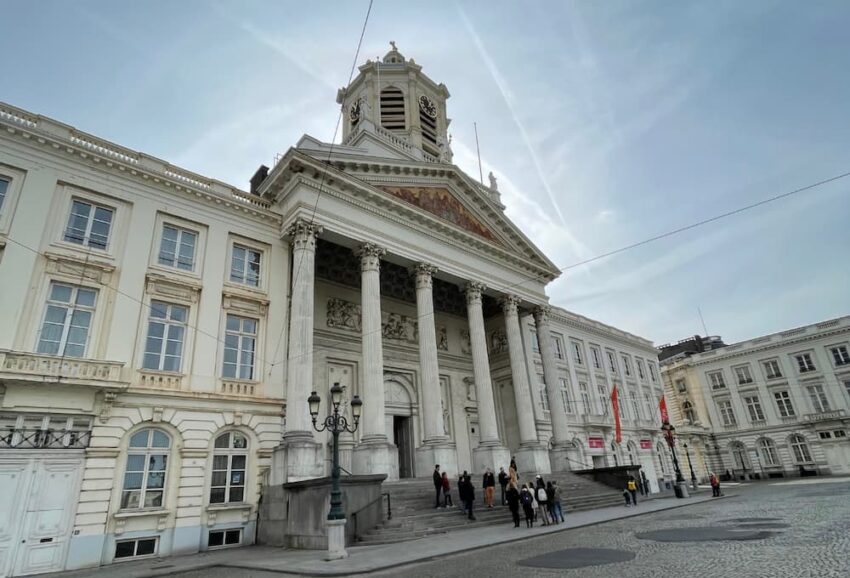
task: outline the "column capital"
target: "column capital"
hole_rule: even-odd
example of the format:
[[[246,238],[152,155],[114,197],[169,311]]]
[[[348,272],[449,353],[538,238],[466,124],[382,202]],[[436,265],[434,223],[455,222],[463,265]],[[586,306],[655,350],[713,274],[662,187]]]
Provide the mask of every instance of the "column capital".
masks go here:
[[[518,315],[518,306],[521,301],[520,297],[516,295],[512,294],[508,294],[501,298],[500,301],[503,311],[507,316],[511,316]]]
[[[291,239],[294,248],[299,249],[303,248],[314,249],[317,236],[323,232],[323,227],[320,225],[302,218],[297,218],[286,230],[285,236]]]
[[[433,282],[433,275],[438,271],[437,267],[427,263],[421,262],[414,266],[414,270],[416,281],[416,289],[428,289],[432,288]]]
[[[372,243],[364,243],[354,252],[361,260],[361,272],[379,269],[380,260],[386,253],[385,249]]]
[[[533,312],[534,319],[537,324],[547,323],[551,314],[551,306],[547,305],[536,306]]]
[[[486,286],[482,283],[474,281],[471,281],[466,284],[464,291],[466,295],[467,305],[477,304],[481,304],[484,290],[486,290]]]

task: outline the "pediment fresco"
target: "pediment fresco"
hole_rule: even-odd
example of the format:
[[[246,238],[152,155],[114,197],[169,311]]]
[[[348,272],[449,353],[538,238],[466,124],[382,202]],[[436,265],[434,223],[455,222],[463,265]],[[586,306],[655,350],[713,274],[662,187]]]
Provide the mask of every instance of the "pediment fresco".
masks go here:
[[[440,187],[390,186],[378,186],[378,188],[406,202],[423,209],[436,216],[497,244],[502,245],[493,233],[466,209],[462,203],[450,193],[448,189]]]

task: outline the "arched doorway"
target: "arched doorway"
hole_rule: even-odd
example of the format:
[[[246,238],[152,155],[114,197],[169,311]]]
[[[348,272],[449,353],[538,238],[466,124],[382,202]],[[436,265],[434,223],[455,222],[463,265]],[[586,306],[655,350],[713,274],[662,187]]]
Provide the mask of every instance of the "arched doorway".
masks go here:
[[[385,375],[384,391],[385,395],[386,428],[389,437],[397,448],[398,456],[399,478],[415,477],[414,458],[415,438],[414,421],[413,417],[416,413],[416,405],[412,401],[415,397],[414,390],[411,382],[406,376],[397,374]]]

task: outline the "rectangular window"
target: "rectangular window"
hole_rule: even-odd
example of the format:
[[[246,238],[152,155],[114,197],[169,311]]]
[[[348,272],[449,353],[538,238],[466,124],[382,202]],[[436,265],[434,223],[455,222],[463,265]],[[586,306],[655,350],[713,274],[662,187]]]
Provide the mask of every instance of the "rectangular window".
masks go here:
[[[536,330],[531,329],[530,332],[531,334],[532,348],[535,353],[539,353],[540,351],[538,336]]]
[[[609,364],[609,368],[612,373],[617,374],[619,373],[617,367],[617,366],[613,352],[607,351],[606,352]]]
[[[571,397],[568,383],[566,379],[561,378],[559,381],[560,382],[560,386],[562,402],[565,413],[569,414],[573,414],[573,403]]]
[[[634,419],[640,419],[641,417],[639,405],[636,392],[629,393],[632,406]]]
[[[732,405],[730,400],[721,400],[716,403],[724,426],[734,426],[737,424]]]
[[[777,360],[768,360],[763,363],[763,365],[767,379],[774,379],[782,377],[782,373],[779,364]]]
[[[641,380],[645,380],[645,374],[643,362],[642,360],[638,359],[636,362],[637,369],[638,375]]]
[[[677,380],[676,381],[676,388],[679,393],[686,393],[687,391],[687,385],[685,380],[683,379],[679,379]]]
[[[158,538],[146,538],[130,540],[126,540],[116,541],[114,559],[149,556],[155,555],[157,551],[157,546]]]
[[[849,354],[847,346],[842,345],[831,348],[831,353],[833,357],[834,362],[836,366],[842,366],[850,364],[850,352]]]
[[[830,405],[822,385],[812,385],[807,387],[807,388],[814,412],[819,413],[830,412]]]
[[[810,353],[804,353],[795,356],[798,365],[798,369],[800,373],[804,373],[814,371],[816,370],[815,366],[812,361]]]
[[[590,415],[591,405],[589,395],[588,386],[587,382],[579,381],[579,388],[581,397],[582,409],[584,415]]]
[[[261,267],[261,252],[257,250],[235,244],[234,243],[232,251],[232,256],[230,278],[232,282],[243,284],[255,287],[259,286]]]
[[[246,460],[246,454],[221,454],[213,456],[213,465],[211,482],[210,503],[238,503],[244,501],[244,495]]]
[[[657,381],[657,377],[654,364],[648,362],[648,368],[650,376],[652,382],[656,382]]]
[[[792,417],[796,415],[792,403],[789,392],[787,391],[778,391],[773,393],[779,411],[780,417]]]
[[[765,417],[758,396],[749,396],[743,398],[747,408],[751,422],[755,422],[764,421]]]
[[[583,365],[583,360],[582,349],[580,343],[572,342],[574,362],[578,365]]]
[[[113,209],[74,199],[64,235],[65,241],[101,250],[107,249],[114,212]]]
[[[226,320],[226,326],[222,375],[226,378],[250,380],[254,379],[254,365],[258,322],[256,319],[246,318],[228,314]]]
[[[7,192],[10,181],[4,178],[0,178],[0,212],[2,212],[3,207]]]
[[[183,347],[188,317],[188,307],[157,301],[152,301],[150,307],[147,336],[143,361],[143,368],[154,370],[177,372],[181,371]]]
[[[50,286],[45,313],[36,352],[51,355],[62,355],[72,357],[85,357],[90,329],[95,310],[97,290],[53,282]]]
[[[743,385],[753,383],[753,379],[750,371],[749,366],[742,366],[734,368],[738,384]]]
[[[836,439],[837,438],[845,438],[847,437],[846,432],[845,430],[834,430],[833,433]]]
[[[726,387],[725,381],[723,375],[721,371],[717,371],[713,372],[709,372],[707,375],[709,379],[712,389],[716,390],[718,389],[722,389]]]
[[[197,233],[189,230],[169,225],[163,225],[158,264],[188,271],[194,270],[195,250],[197,243]]]
[[[830,439],[833,437],[832,436],[831,432],[825,431],[821,431],[823,432],[819,432],[819,435],[820,439]]]
[[[564,359],[563,347],[560,339],[553,336],[552,340],[555,356],[558,359]]]
[[[591,348],[593,359],[593,364],[596,369],[602,369],[601,358],[600,351],[596,348]]]
[[[625,355],[622,355],[621,358],[623,362],[624,371],[626,376],[629,377],[632,375],[631,365],[629,357]]]
[[[241,544],[242,534],[242,528],[237,529],[210,531],[208,537],[208,548],[217,548],[229,546],[233,546]]]
[[[539,384],[538,387],[541,404],[543,411],[548,411],[550,410],[547,392],[546,386],[543,380],[543,376],[538,376],[539,380]]]
[[[848,396],[850,396],[850,380],[845,380],[843,383]]]
[[[610,412],[610,401],[608,397],[606,385],[602,384],[598,385],[599,398],[603,416],[608,416]]]

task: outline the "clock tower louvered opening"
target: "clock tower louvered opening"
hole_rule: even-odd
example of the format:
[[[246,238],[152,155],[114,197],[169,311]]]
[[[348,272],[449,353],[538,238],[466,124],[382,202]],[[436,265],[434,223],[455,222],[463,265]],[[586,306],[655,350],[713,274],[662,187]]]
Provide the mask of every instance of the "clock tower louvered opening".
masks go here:
[[[380,92],[381,120],[381,126],[386,129],[392,131],[400,132],[406,130],[404,96],[401,90],[395,87],[389,87]]]
[[[435,156],[439,156],[440,152],[437,142],[437,121],[436,116],[432,116],[420,108],[419,116],[421,129],[423,150]]]

